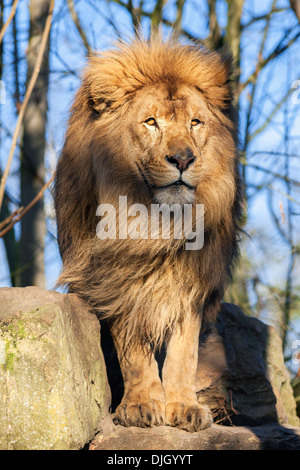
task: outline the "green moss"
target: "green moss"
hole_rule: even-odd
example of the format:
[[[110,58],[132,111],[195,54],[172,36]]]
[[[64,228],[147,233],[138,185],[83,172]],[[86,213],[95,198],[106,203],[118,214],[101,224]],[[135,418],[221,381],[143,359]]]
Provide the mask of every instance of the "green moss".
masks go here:
[[[8,342],[10,341],[6,341],[6,349],[5,347],[6,360],[4,366],[5,370],[12,371],[13,371],[15,361],[16,357],[16,348],[11,346],[12,345]]]
[[[26,337],[25,330],[25,324],[23,320],[19,319],[13,322],[8,325],[2,324],[0,328],[0,336],[5,342],[5,362],[2,366],[2,369],[5,370],[13,371],[15,362],[17,358],[17,351],[18,341]]]
[[[25,325],[24,320],[23,322],[21,318],[16,321],[12,321],[9,325],[2,324],[1,327],[1,336],[7,336],[8,333],[11,337],[11,341],[15,342],[20,339],[24,339],[26,337],[25,330]]]
[[[12,343],[6,339],[5,342],[5,362],[1,365],[3,370],[9,371],[13,371],[16,358],[16,351],[17,353],[16,345]]]
[[[2,370],[8,370],[13,371],[15,363],[18,358],[18,341],[25,339],[33,341],[38,340],[46,344],[49,340],[45,339],[40,338],[44,333],[37,334],[30,330],[34,330],[34,329],[28,320],[26,321],[22,318],[14,318],[8,325],[4,322],[0,324],[0,338],[6,342],[5,351],[5,362],[2,366]],[[33,315],[37,313],[43,309],[37,308],[32,313]]]

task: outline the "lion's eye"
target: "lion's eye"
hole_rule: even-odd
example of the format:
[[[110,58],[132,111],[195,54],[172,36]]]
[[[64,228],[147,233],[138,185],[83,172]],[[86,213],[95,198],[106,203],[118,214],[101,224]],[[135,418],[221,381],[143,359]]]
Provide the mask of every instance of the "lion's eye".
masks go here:
[[[151,126],[157,125],[156,124],[156,120],[152,117],[148,118],[145,122],[147,124]]]
[[[201,124],[203,124],[203,122],[198,119],[194,118],[193,120],[192,118],[191,125],[193,127],[195,127]]]

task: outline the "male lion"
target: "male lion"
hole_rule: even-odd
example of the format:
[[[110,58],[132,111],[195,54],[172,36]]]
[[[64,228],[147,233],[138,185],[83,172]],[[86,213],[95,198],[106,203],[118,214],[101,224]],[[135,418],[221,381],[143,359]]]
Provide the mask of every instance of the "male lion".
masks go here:
[[[237,238],[241,201],[236,146],[236,132],[230,85],[230,59],[214,52],[208,52],[199,47],[155,38],[148,41],[138,39],[129,44],[120,42],[115,49],[91,58],[72,108],[64,146],[57,167],[55,191],[59,246],[64,266],[59,282],[69,286],[70,291],[78,293],[101,317],[107,319],[118,355],[124,382],[124,396],[116,411],[115,421],[125,426],[148,426],[166,424],[195,432],[210,425],[212,420],[209,408],[197,403],[195,376],[198,354],[198,339],[202,321],[215,319],[229,278],[232,262],[237,253]],[[139,203],[150,209],[151,204],[204,205],[205,239],[201,250],[186,250],[186,237],[176,238],[173,230],[169,239],[133,238],[118,236],[119,196],[127,196],[128,205]],[[98,204],[112,204],[116,209],[117,227],[115,239],[100,240],[96,234]],[[166,355],[160,380],[154,352],[165,342]],[[193,211],[193,228],[196,221]]]

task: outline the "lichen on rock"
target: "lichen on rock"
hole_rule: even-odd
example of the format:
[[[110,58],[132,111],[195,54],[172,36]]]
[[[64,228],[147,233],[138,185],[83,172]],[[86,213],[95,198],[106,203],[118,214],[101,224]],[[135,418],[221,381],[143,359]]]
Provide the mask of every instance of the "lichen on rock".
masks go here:
[[[33,287],[26,288],[8,288],[0,289],[0,339],[2,346],[2,359],[0,367],[0,449],[79,449],[89,442],[101,428],[101,423],[109,398],[105,366],[100,344],[100,326],[96,317],[90,313],[80,300],[74,294],[62,294]]]

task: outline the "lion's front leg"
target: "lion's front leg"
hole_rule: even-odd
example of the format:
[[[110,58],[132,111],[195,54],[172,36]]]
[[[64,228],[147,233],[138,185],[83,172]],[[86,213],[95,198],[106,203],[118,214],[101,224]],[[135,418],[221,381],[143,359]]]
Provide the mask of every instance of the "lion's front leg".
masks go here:
[[[188,431],[197,431],[209,427],[212,423],[212,418],[209,408],[198,403],[196,395],[196,385],[195,381],[198,358],[198,348],[201,319],[200,315],[190,315],[185,318],[183,324],[179,325],[174,329],[167,346],[167,354],[163,369],[163,384],[165,395],[166,408],[165,423],[171,426],[175,426]]]
[[[165,407],[164,400],[164,395],[161,382],[159,376],[157,363],[153,355],[150,351],[146,355],[146,352],[139,349],[133,350],[124,356],[122,353],[122,338],[113,337],[116,347],[124,382],[124,396],[119,406],[117,407],[114,419],[115,424],[120,424],[124,426],[128,426],[149,427],[164,424]]]

